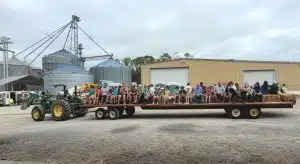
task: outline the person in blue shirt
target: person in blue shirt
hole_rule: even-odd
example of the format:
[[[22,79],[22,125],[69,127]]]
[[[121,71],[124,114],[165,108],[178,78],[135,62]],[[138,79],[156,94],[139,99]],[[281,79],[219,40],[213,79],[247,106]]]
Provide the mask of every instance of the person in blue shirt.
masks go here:
[[[120,95],[119,90],[117,86],[113,88],[112,95],[112,103],[114,103],[118,102],[119,103],[118,97],[119,99],[119,93]]]
[[[269,94],[270,85],[269,87],[268,81],[264,81],[263,85],[260,87],[260,90],[261,94],[266,95],[264,94]]]
[[[197,103],[201,103],[202,102],[203,94],[203,89],[200,85],[196,85],[198,86],[196,87],[194,92],[195,92],[196,101]]]

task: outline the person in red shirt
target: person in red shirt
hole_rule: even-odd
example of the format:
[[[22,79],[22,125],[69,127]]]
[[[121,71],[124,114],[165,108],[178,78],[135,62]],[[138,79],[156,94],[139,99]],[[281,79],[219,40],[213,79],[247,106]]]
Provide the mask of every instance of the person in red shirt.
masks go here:
[[[96,89],[96,104],[100,104],[101,101],[102,103],[102,90],[101,86],[98,86]]]
[[[212,102],[211,101],[211,97],[213,93],[213,89],[211,86],[206,88],[206,93],[205,98],[206,98],[205,102],[208,103]]]

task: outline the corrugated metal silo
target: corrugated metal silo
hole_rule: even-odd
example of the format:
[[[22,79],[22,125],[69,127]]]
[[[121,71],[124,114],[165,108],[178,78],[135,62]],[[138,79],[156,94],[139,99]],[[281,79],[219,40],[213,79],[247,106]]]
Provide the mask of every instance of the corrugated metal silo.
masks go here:
[[[131,69],[123,64],[118,60],[110,59],[107,60],[95,66],[90,68],[90,72],[93,73],[95,82],[97,81],[104,80],[109,80],[118,83],[130,83],[131,81]]]
[[[61,84],[63,84],[67,86],[67,88],[71,88],[75,86],[75,85],[80,86],[85,84],[86,83],[92,83],[94,82],[93,75],[87,71],[83,69],[78,66],[64,66],[66,67],[59,68],[46,72],[44,76],[44,89],[53,94],[57,94],[62,89],[61,87],[55,88],[54,85]]]
[[[64,49],[61,50],[56,52],[55,52],[51,54],[47,55],[42,58],[42,62],[43,68],[45,71],[53,70],[60,67],[73,65],[74,66],[80,66],[81,64],[81,62],[79,58],[68,51]]]

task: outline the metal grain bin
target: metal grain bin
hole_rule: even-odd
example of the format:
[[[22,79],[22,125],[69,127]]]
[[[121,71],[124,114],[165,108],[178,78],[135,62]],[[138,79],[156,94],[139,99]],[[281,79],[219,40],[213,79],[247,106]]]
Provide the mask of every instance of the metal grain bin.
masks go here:
[[[16,57],[13,56],[12,58],[8,60],[8,76],[16,76],[27,75],[29,73],[30,67],[30,66],[16,58]],[[1,62],[0,65],[0,79],[4,78],[3,72],[4,68],[3,66],[3,62]]]
[[[57,68],[57,69],[46,72],[44,76],[44,89],[53,94],[57,94],[62,89],[61,87],[55,88],[54,85],[61,84],[63,84],[67,86],[67,88],[71,88],[75,86],[75,85],[80,86],[85,84],[86,83],[92,83],[94,82],[93,75],[87,71],[83,69],[78,66],[65,66],[67,67]]]
[[[130,83],[131,81],[131,69],[123,64],[118,60],[110,59],[107,60],[95,66],[90,68],[90,72],[94,75],[94,79],[95,81],[106,80],[112,81],[116,83]]]
[[[80,66],[81,64],[81,62],[79,58],[68,51],[64,49],[61,50],[56,52],[55,52],[51,54],[47,55],[42,58],[42,62],[43,68],[45,71],[55,70],[54,69],[65,66],[72,66],[70,65],[76,66]]]

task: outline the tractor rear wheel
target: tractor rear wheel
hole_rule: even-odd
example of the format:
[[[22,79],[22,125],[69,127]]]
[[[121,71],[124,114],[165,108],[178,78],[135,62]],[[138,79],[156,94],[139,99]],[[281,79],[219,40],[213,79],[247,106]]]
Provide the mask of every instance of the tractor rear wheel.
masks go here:
[[[35,105],[37,106],[34,106],[31,112],[32,119],[35,121],[43,121],[45,117],[45,112],[44,108],[40,105]]]
[[[59,99],[57,100],[53,103],[52,110],[51,109],[52,118],[56,121],[60,121],[69,119],[72,109],[68,101],[67,101],[63,99]]]

